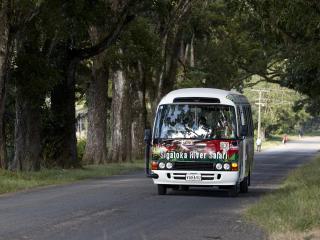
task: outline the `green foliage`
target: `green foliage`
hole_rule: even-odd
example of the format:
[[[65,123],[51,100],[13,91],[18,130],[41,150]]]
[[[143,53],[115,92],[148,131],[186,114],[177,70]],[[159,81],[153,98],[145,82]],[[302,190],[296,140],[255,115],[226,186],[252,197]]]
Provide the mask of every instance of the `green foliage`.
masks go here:
[[[252,18],[256,26],[262,26],[256,29],[262,37],[260,41],[266,54],[272,53],[270,61],[282,62],[281,69],[276,71],[277,79],[281,85],[297,90],[311,97],[311,99],[308,103],[314,105],[320,104],[318,94],[320,90],[320,50],[319,34],[320,8],[319,1],[311,0],[312,1],[292,0],[277,1],[267,0],[262,1],[254,0],[243,1],[242,7],[245,13]],[[253,35],[257,32],[253,29],[248,29]],[[316,115],[320,112],[312,112]],[[269,51],[272,46],[273,50]]]
[[[91,42],[88,33],[89,26],[106,26],[107,23],[110,23],[114,20],[110,8],[106,5],[106,1],[100,0],[93,1],[81,0],[61,1],[63,0],[51,0],[45,2],[42,7],[40,15],[41,23],[40,22],[43,31],[47,36],[62,41],[68,41],[72,48],[83,48],[91,45]]]
[[[127,65],[135,65],[139,61],[142,63],[144,68],[147,69],[153,67],[158,64],[160,60],[159,51],[157,47],[160,43],[159,37],[152,26],[152,22],[148,18],[142,17],[137,17],[135,21],[130,25],[126,31],[122,35],[118,47],[122,50],[123,54],[119,54],[115,56],[120,60],[122,64]],[[114,59],[110,59],[111,62],[115,62],[116,58],[112,58]],[[115,50],[119,53],[118,49]]]
[[[24,52],[20,51],[17,57],[16,62],[17,66],[14,70],[12,75],[17,85],[21,86],[22,89],[29,98],[43,99],[46,94],[54,85],[56,83],[57,75],[56,71],[49,66],[45,58],[42,57],[42,53],[37,51],[36,49],[31,52]]]
[[[78,159],[82,159],[85,151],[86,141],[85,139],[79,139],[77,142],[77,147]]]
[[[261,101],[263,105],[261,109],[261,127],[264,129],[267,136],[271,134],[297,133],[299,129],[303,127],[305,123],[310,117],[305,108],[296,108],[296,103],[302,99],[305,99],[306,97],[292,90],[285,88],[281,87],[277,84],[265,83],[259,83],[253,88],[244,88],[244,93],[248,98],[251,103],[253,110],[253,118],[255,127],[257,130],[258,120],[258,104],[257,106],[259,95],[257,90],[261,89],[268,92],[262,92],[262,101]]]
[[[178,87],[190,86],[213,87],[227,89],[235,88],[239,90],[243,89],[243,81],[255,74],[262,76],[270,75],[271,67],[273,68],[272,73],[278,73],[282,71],[282,66],[269,63],[275,60],[276,45],[271,41],[273,38],[266,35],[266,32],[257,25],[257,19],[259,19],[255,12],[251,12],[247,5],[240,1],[206,1],[206,3],[199,3],[192,9],[190,24],[187,28],[189,33],[185,38],[190,41],[190,36],[194,35],[195,39],[194,43],[195,53],[195,67],[185,66],[183,80],[178,83]]]

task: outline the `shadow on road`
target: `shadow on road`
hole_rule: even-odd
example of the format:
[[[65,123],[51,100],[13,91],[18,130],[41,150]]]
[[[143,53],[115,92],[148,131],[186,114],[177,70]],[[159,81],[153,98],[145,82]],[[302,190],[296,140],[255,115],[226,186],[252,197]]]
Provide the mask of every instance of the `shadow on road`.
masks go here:
[[[167,195],[169,196],[200,197],[204,197],[225,198],[230,198],[228,191],[229,190],[221,190],[217,188],[191,188],[191,189],[187,191],[175,190],[169,190]],[[269,188],[260,188],[258,189],[252,189],[247,193],[238,193],[240,194],[236,197],[238,198],[256,198],[261,196],[271,191],[273,191]]]

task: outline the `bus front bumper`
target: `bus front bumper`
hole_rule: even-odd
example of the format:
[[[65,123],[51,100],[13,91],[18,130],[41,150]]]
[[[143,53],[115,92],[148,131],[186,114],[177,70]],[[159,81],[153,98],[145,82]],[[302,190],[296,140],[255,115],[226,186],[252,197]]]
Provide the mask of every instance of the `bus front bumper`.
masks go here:
[[[154,184],[158,184],[181,185],[193,185],[214,186],[226,186],[235,185],[239,180],[239,171],[186,171],[178,170],[180,171],[170,170],[153,170],[152,172],[158,175],[158,178],[153,178]],[[197,179],[191,180],[187,180],[187,175],[198,175]]]

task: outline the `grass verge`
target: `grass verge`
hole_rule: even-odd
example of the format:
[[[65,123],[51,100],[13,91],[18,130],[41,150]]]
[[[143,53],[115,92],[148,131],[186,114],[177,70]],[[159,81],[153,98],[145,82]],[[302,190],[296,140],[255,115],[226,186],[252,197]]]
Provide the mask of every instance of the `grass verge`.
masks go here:
[[[40,186],[52,185],[59,184],[68,183],[80,180],[98,177],[112,176],[113,175],[121,174],[137,170],[143,169],[144,164],[141,160],[137,162],[129,163],[115,163],[103,165],[97,165],[87,166],[81,169],[43,169],[38,172],[13,172],[2,170],[0,170],[0,194],[18,191],[32,188]]]
[[[265,196],[257,203],[248,209],[246,213],[247,220],[254,222],[266,230],[270,234],[272,239],[314,239],[313,237],[315,232],[320,233],[320,210],[319,206],[320,194],[320,156],[313,161],[293,171],[287,178],[279,189]],[[306,236],[309,232],[311,236]]]
[[[283,144],[282,142],[283,136],[279,135],[272,135],[267,138],[267,139],[262,142],[262,151],[266,149],[267,149]],[[289,141],[293,141],[299,139],[299,137],[295,135],[288,135],[288,137]]]

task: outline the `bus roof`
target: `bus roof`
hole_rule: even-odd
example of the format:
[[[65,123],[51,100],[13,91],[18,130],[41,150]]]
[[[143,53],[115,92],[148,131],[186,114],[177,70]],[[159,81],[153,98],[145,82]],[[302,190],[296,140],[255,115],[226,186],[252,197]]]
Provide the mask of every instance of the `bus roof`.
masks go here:
[[[169,93],[165,96],[162,99],[159,104],[159,105],[166,104],[170,104],[174,103],[174,99],[181,98],[214,98],[219,99],[221,104],[228,104],[226,105],[235,104],[249,104],[247,98],[243,95],[237,92],[233,91],[228,91],[219,89],[209,88],[185,88],[183,89],[175,90]],[[187,100],[184,102],[188,102]]]

